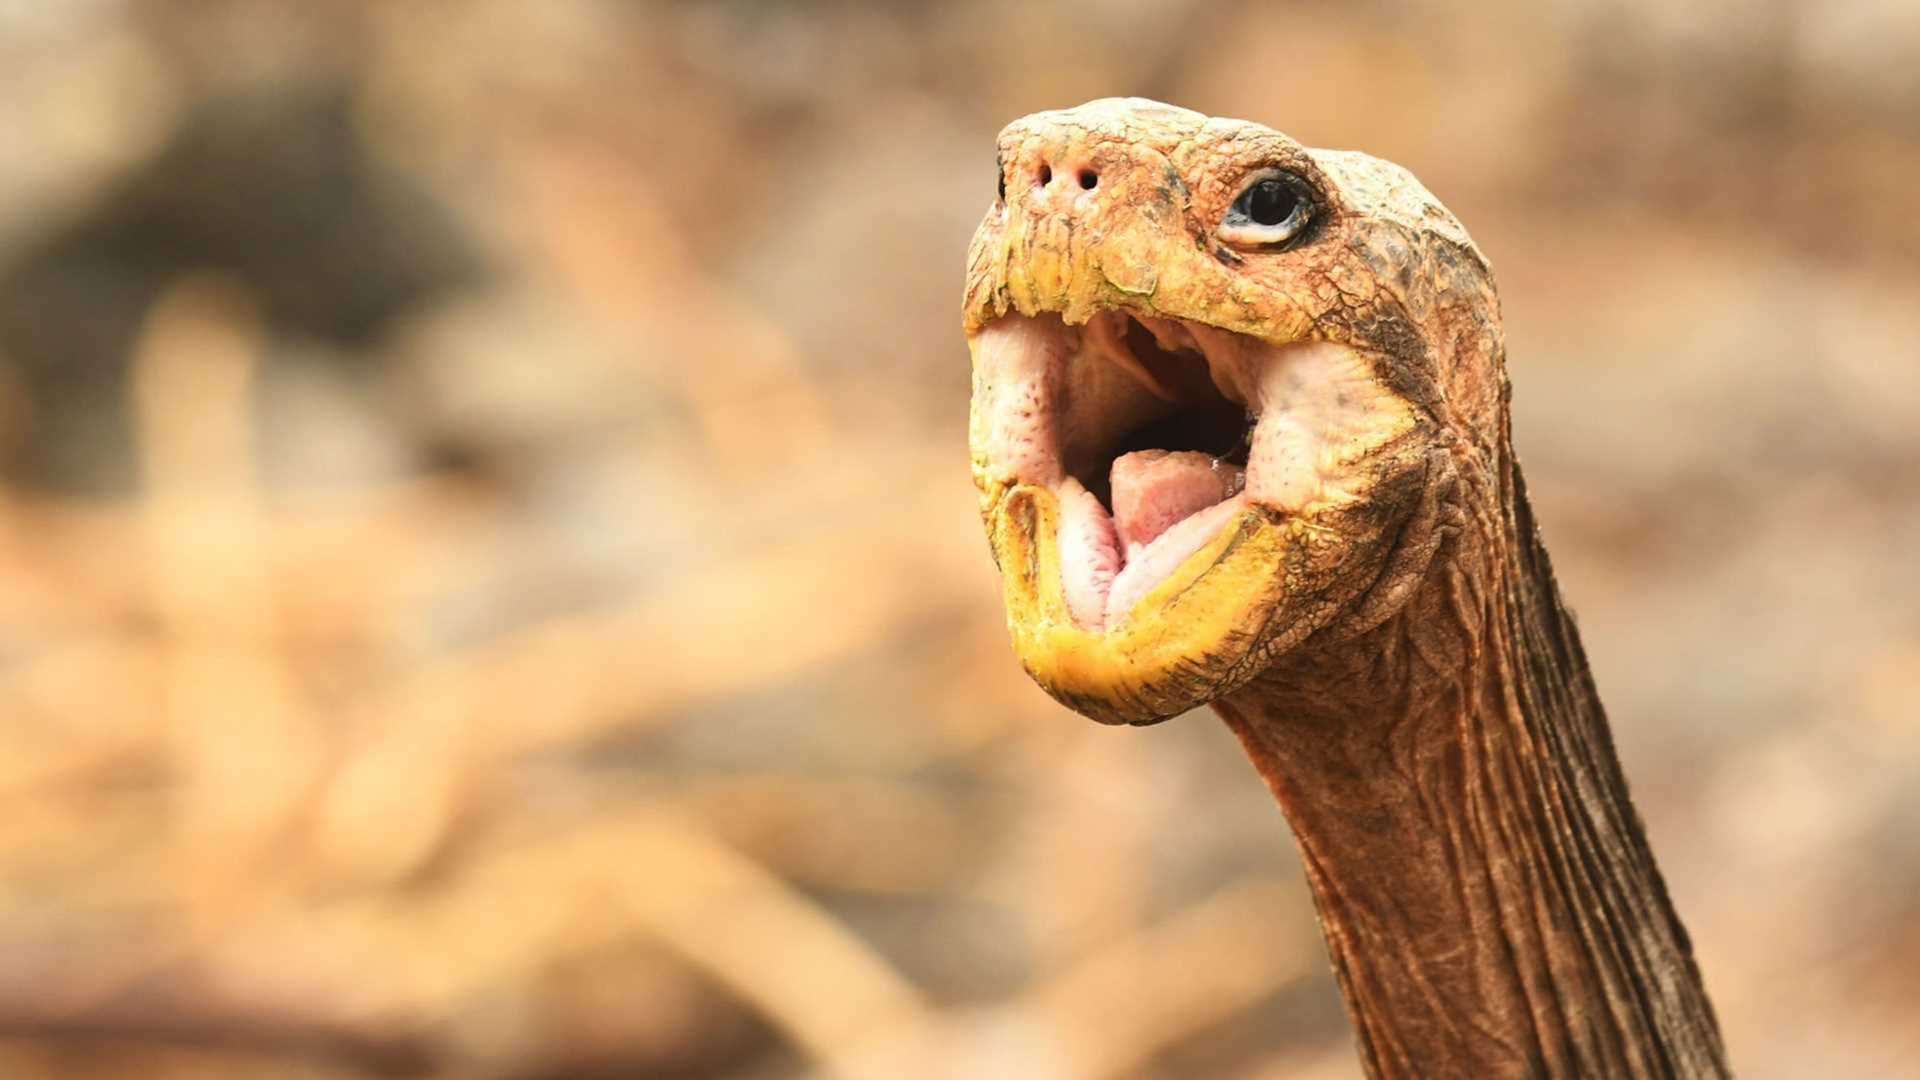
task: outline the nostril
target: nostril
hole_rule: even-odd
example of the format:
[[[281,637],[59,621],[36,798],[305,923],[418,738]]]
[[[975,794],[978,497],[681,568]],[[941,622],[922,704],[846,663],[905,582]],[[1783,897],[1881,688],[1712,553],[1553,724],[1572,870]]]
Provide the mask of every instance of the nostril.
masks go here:
[[[1043,164],[1038,171],[1038,182],[1042,187],[1050,184],[1052,176],[1052,172],[1049,165]]]
[[[1098,174],[1092,170],[1088,169],[1084,169],[1079,172],[1078,177],[1080,186],[1084,189],[1090,190],[1096,187],[1098,180]]]

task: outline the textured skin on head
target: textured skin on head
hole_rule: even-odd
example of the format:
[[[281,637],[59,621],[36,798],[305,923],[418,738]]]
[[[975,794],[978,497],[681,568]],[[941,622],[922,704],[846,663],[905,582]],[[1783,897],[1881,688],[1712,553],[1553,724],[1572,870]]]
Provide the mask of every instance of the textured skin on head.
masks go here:
[[[1351,347],[1415,418],[1345,481],[1356,498],[1294,512],[1253,512],[1150,596],[1146,616],[1114,633],[1080,632],[1060,605],[1052,494],[1001,472],[982,450],[982,389],[976,352],[974,469],[1017,649],[1034,677],[1060,700],[1098,720],[1143,722],[1211,701],[1235,731],[1292,822],[1367,1072],[1390,1077],[1725,1077],[1725,1053],[1689,947],[1630,800],[1575,626],[1560,599],[1510,445],[1503,338],[1491,271],[1460,225],[1406,170],[1361,154],[1309,149],[1270,129],[1134,99],[1113,99],[1018,120],[998,140],[1005,196],[988,211],[969,252],[963,326],[974,343],[1003,316],[1054,313],[1077,325],[1108,309],[1206,324],[1276,345],[1316,339]],[[1237,251],[1219,242],[1216,223],[1254,171],[1272,166],[1301,175],[1319,194],[1318,214],[1301,240],[1283,251]],[[1094,187],[1043,194],[1034,183],[1040,169],[1096,173]],[[1043,386],[1037,408],[1070,401],[1073,386]]]

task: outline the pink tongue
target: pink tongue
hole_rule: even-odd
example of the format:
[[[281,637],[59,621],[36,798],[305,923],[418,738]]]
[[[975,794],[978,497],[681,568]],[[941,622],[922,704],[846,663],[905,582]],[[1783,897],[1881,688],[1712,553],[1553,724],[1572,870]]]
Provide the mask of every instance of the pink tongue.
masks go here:
[[[1244,484],[1244,469],[1220,462],[1204,452],[1191,451],[1142,450],[1122,455],[1114,461],[1110,474],[1113,517],[1127,561],[1131,562],[1139,550],[1180,520],[1235,495]]]

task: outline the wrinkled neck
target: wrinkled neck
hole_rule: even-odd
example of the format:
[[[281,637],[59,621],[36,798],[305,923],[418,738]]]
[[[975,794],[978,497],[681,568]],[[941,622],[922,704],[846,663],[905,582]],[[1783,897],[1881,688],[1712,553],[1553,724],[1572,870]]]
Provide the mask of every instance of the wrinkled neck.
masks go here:
[[[1370,1075],[1384,1077],[1689,1077],[1726,1075],[1724,1055],[1684,929],[1675,915],[1632,805],[1575,628],[1560,601],[1516,468],[1507,466],[1483,514],[1451,538],[1405,609],[1361,638],[1298,651],[1217,705],[1271,787],[1294,828],[1335,968]]]

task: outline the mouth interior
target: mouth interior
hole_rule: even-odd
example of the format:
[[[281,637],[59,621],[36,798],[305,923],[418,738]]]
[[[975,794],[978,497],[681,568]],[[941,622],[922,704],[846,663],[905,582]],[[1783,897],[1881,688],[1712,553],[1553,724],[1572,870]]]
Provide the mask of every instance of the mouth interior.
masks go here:
[[[1110,310],[1098,313],[1083,326],[1067,327],[1056,314],[1017,319],[982,349],[990,455],[1010,464],[1015,477],[1052,488],[1059,500],[1063,587],[1074,621],[1087,629],[1104,630],[1119,623],[1143,596],[1247,506],[1245,492],[1256,415],[1239,389],[1246,343],[1236,335],[1195,324]]]
[[[1060,569],[1067,607],[1077,625],[1096,632],[1117,629],[1152,588],[1253,508],[1275,515],[1309,516],[1362,498],[1370,481],[1360,463],[1416,426],[1408,404],[1378,382],[1371,357],[1343,344],[1312,340],[1275,344],[1201,323],[1108,309],[1072,327],[1055,313],[1003,316],[976,332],[973,443],[977,459],[991,476],[1052,491],[1059,506]]]
[[[1113,499],[1114,466],[1127,456],[1141,453],[1188,453],[1206,456],[1214,472],[1230,467],[1244,471],[1249,455],[1253,416],[1244,404],[1229,399],[1212,381],[1203,354],[1187,333],[1185,343],[1165,348],[1137,317],[1115,312],[1126,327],[1112,347],[1124,350],[1170,399],[1150,416],[1103,445],[1094,444],[1080,455],[1071,474],[1111,512],[1115,510]]]

